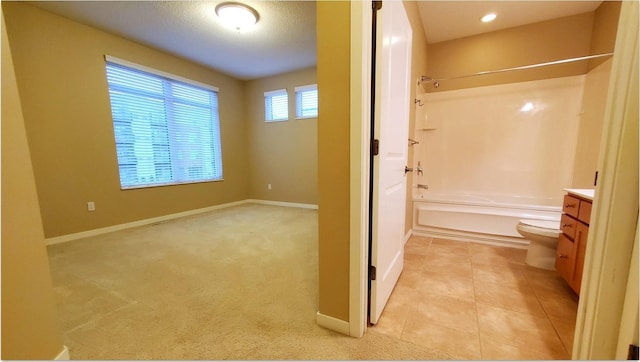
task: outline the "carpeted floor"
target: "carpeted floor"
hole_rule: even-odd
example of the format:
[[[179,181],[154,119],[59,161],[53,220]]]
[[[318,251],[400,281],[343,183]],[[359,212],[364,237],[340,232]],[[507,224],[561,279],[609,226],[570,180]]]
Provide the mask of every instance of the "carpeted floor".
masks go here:
[[[250,360],[435,360],[450,359],[448,355],[370,330],[361,338],[352,338],[319,327],[315,321],[317,309],[317,227],[317,211],[313,210],[253,204],[246,204],[148,226],[125,230],[48,247],[54,286],[64,338],[72,359],[128,359],[215,360],[219,359]]]

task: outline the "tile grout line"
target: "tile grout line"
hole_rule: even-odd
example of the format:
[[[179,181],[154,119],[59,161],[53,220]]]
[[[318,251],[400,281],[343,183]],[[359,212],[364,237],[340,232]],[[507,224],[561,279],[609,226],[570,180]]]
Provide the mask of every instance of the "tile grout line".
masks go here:
[[[533,292],[536,299],[542,308],[543,311],[547,320],[552,327],[557,337],[560,341],[565,351],[568,355],[570,359],[573,351],[569,351],[568,347],[565,343],[560,334],[557,327],[556,326],[552,321],[547,310],[541,300],[538,292],[536,292],[535,288],[532,287]],[[530,283],[530,281],[529,277],[526,272],[524,274],[528,284]]]

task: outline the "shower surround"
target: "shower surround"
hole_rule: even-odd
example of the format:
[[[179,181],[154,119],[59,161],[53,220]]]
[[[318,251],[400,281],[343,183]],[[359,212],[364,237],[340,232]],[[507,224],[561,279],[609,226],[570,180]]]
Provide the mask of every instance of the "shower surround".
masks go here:
[[[421,143],[415,145],[414,163],[420,162],[425,173],[413,176],[414,233],[526,247],[527,243],[515,230],[518,218],[533,218],[553,221],[560,218],[563,189],[571,186],[585,80],[585,75],[574,76],[417,95],[423,106],[417,105],[415,139]],[[418,188],[417,184],[428,184],[428,190]]]

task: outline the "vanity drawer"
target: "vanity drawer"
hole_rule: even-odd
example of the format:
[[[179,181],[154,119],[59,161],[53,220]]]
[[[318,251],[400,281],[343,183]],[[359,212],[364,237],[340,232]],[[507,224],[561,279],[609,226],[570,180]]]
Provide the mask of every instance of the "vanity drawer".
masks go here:
[[[583,222],[587,224],[591,223],[590,222],[591,208],[592,210],[592,203],[587,201],[582,200],[580,203],[580,206],[578,215],[578,219]]]
[[[570,195],[565,195],[563,201],[563,207],[562,211],[567,214],[573,216],[574,218],[578,218],[580,203],[580,199],[577,198]]]
[[[571,217],[564,213],[561,217],[561,224],[560,222],[562,232],[567,236],[572,239],[576,238],[575,237],[576,230],[578,221],[575,219]]]

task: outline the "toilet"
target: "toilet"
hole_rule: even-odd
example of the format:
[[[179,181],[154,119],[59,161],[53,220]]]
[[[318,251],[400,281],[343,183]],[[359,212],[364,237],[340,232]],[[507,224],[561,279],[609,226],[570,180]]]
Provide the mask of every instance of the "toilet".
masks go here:
[[[560,229],[560,220],[554,221],[542,220],[525,219],[520,220],[516,228],[521,235],[530,242],[527,253],[525,262],[529,265],[539,268],[550,270],[555,270],[555,262],[556,250],[559,236],[562,232]]]

